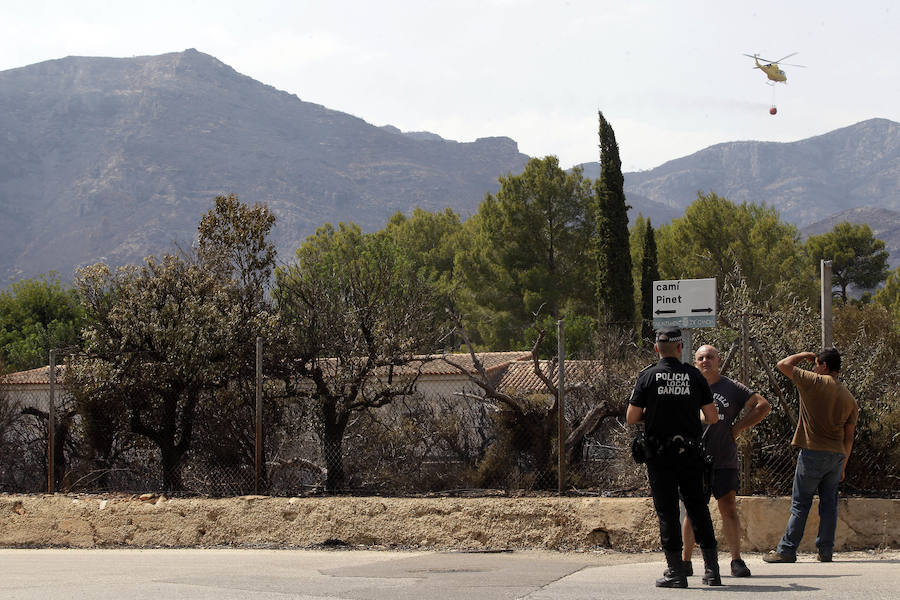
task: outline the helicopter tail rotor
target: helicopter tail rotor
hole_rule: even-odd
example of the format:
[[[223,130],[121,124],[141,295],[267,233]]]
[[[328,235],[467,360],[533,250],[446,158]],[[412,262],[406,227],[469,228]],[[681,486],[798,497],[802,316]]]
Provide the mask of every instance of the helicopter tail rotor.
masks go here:
[[[744,56],[754,59],[755,65],[750,68],[755,69],[760,69],[761,67],[760,63],[759,62],[759,55],[757,54],[753,54],[753,55],[744,53]]]

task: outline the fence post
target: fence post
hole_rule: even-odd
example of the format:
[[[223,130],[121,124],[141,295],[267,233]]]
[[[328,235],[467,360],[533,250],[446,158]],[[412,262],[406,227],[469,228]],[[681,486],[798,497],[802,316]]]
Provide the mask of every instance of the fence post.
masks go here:
[[[48,474],[47,485],[48,493],[55,493],[55,382],[56,360],[56,349],[51,349],[49,353],[49,393],[48,416]]]
[[[748,315],[745,311],[741,316],[741,374],[740,372],[741,383],[749,387],[750,386],[749,359],[749,348]],[[752,446],[749,435],[742,436],[741,443],[743,458],[741,462],[743,484],[745,488],[749,488],[752,469],[751,461],[752,459]]]
[[[690,328],[681,328],[682,336],[682,352],[681,361],[686,364],[693,364],[692,331]]]
[[[262,413],[262,347],[263,341],[261,337],[256,337],[256,407],[255,414],[256,418],[255,429],[255,484],[254,489],[256,494],[259,494],[260,482],[263,465],[262,466],[263,442]]]
[[[832,329],[833,322],[832,311],[832,261],[828,260],[820,260],[821,276],[821,310],[822,332],[822,348],[833,348]]]
[[[746,313],[741,314],[741,356],[740,379],[744,386],[748,384],[749,371],[748,366],[748,318]]]
[[[564,334],[564,322],[561,318],[557,323],[558,329],[558,445],[558,492],[561,496],[565,488],[566,476],[565,431],[565,357]]]

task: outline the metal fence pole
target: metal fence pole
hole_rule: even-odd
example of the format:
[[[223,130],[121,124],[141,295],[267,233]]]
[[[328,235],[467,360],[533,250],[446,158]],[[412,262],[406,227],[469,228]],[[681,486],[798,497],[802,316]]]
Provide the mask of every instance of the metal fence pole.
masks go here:
[[[833,322],[832,311],[832,261],[828,260],[820,260],[821,276],[821,309],[822,331],[822,348],[833,348],[832,329]]]
[[[741,316],[741,364],[740,373],[741,383],[749,387],[750,386],[749,359],[749,338],[748,315],[745,311]],[[745,488],[749,487],[752,467],[751,463],[752,447],[749,434],[742,437],[741,443],[743,458],[742,465],[742,476]]]
[[[693,364],[692,331],[690,328],[682,328],[682,354],[681,359],[683,363],[689,364]]]
[[[259,495],[260,487],[260,482],[263,466],[262,462],[263,448],[262,403],[262,347],[263,341],[261,337],[256,337],[256,405],[255,413],[256,417],[255,430],[255,493]]]
[[[565,357],[564,334],[564,322],[561,318],[557,323],[558,329],[558,492],[561,496],[565,488],[566,476],[565,433]]]
[[[56,360],[56,349],[51,349],[49,353],[49,394],[48,417],[48,460],[47,487],[48,493],[55,493],[55,382]]]
[[[744,385],[748,385],[749,372],[748,363],[748,346],[749,342],[748,337],[748,317],[746,313],[741,314],[741,349],[740,376],[740,380]]]

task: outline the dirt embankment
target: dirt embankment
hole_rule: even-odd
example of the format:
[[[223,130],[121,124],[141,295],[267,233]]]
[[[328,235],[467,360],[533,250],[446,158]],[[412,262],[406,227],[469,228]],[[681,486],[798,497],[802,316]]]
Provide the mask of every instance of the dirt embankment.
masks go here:
[[[623,551],[656,550],[659,545],[658,522],[649,498],[305,498],[281,498],[250,496],[222,499],[108,495],[0,495],[0,547],[212,547],[216,546],[257,547],[307,547],[337,545],[394,548],[461,549],[524,549],[569,551],[605,548]],[[900,500],[872,499],[845,499],[840,502],[836,549],[900,548]],[[789,498],[740,498],[743,546],[746,551],[763,551],[773,548],[782,534],[790,506]],[[814,505],[801,551],[812,551],[818,516]],[[717,511],[711,508],[724,547]]]

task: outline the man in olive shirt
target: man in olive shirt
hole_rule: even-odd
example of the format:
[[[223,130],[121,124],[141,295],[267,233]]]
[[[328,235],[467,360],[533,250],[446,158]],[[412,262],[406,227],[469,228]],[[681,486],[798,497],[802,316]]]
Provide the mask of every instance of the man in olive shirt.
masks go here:
[[[793,486],[791,513],[785,532],[776,550],[763,557],[766,562],[795,562],[797,550],[802,538],[814,494],[818,490],[820,523],[816,540],[817,560],[829,563],[832,559],[837,518],[838,484],[843,480],[847,462],[852,449],[854,431],[858,416],[858,406],[855,399],[838,377],[841,365],[841,356],[837,350],[830,348],[817,353],[807,352],[792,355],[780,360],[776,367],[794,382],[800,397],[800,414],[792,445],[800,447]],[[814,361],[813,372],[795,366],[803,360]]]

